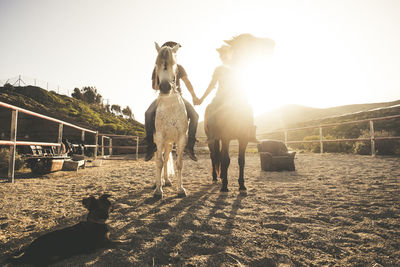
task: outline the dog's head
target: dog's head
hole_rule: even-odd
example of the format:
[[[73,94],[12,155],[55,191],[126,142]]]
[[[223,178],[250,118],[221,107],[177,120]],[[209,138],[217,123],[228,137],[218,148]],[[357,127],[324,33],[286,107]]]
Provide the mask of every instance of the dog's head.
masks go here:
[[[103,194],[102,196],[98,198],[98,199],[93,196],[84,199],[83,198],[82,203],[86,209],[87,208],[89,212],[87,216],[87,221],[90,221],[100,223],[105,223],[105,221],[109,218],[109,214],[111,210],[112,206],[110,201],[108,199],[111,195],[107,194]]]

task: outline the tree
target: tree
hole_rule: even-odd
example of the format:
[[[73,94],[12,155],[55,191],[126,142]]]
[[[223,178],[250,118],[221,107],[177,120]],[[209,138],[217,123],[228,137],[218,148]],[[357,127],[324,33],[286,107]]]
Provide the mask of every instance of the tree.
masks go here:
[[[88,103],[91,104],[97,103],[96,102],[97,91],[95,87],[84,87],[83,89],[82,87],[83,100]]]
[[[113,104],[111,107],[111,111],[113,111],[118,114],[122,113],[121,112],[121,107],[119,105]]]
[[[127,107],[122,110],[122,113],[130,119],[133,119],[133,115],[132,111],[129,107],[128,105]]]
[[[7,83],[4,85],[4,89],[6,90],[13,91],[15,89],[14,86],[9,83]]]
[[[106,106],[105,104],[105,109],[107,113],[111,113],[110,105],[108,103]]]
[[[71,95],[72,97],[79,100],[83,100],[83,96],[80,89],[79,88],[75,88],[72,94]]]

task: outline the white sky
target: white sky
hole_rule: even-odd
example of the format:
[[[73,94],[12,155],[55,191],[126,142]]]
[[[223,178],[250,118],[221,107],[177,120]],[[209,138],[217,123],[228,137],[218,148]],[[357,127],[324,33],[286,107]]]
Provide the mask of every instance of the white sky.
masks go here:
[[[129,105],[138,121],[144,122],[144,112],[157,94],[151,89],[151,75],[156,55],[154,40],[161,44],[170,40],[180,42],[182,47],[178,52],[178,62],[184,66],[198,96],[202,95],[210,81],[213,70],[220,63],[216,49],[224,40],[241,33],[250,33],[259,37],[268,37],[276,40],[276,49],[273,60],[269,65],[259,67],[259,79],[249,83],[248,94],[256,115],[285,104],[298,104],[316,107],[328,107],[349,104],[400,100],[400,1],[378,0],[374,1],[330,0],[303,1],[207,0],[197,1],[183,0],[115,1],[95,0],[91,1],[79,0],[62,1],[54,0],[0,0],[0,79],[6,79],[20,74],[54,83],[72,92],[74,87],[95,86],[105,99],[109,99],[110,104]],[[202,121],[204,109],[211,100],[210,95],[201,106],[196,107]],[[185,88],[184,98],[191,99]]]

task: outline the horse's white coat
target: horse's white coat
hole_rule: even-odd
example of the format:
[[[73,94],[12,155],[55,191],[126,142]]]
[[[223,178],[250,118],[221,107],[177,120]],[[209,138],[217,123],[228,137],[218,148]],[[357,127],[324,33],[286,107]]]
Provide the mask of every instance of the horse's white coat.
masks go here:
[[[176,89],[175,80],[169,80],[172,84],[172,90],[167,94],[159,94],[155,120],[155,127],[154,140],[157,146],[157,151],[155,156],[156,164],[156,188],[153,194],[157,197],[162,197],[163,192],[161,178],[163,172],[164,179],[167,186],[170,182],[169,177],[171,173],[171,167],[173,171],[172,156],[171,152],[173,144],[175,143],[177,148],[177,158],[176,163],[178,183],[177,187],[179,196],[186,196],[186,191],[183,186],[182,180],[183,154],[187,141],[188,120],[185,105],[181,96]],[[165,70],[156,67],[156,71],[159,79],[175,79],[175,73],[171,76],[170,74],[161,72],[176,72],[176,62],[173,62],[172,68],[169,67]]]

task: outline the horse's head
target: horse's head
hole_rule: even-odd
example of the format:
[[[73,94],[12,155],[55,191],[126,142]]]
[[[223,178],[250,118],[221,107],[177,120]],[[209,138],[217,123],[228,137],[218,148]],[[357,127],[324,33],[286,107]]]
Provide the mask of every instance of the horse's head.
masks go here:
[[[176,88],[176,74],[177,68],[176,57],[176,53],[179,48],[179,43],[172,48],[165,46],[161,47],[156,43],[155,43],[158,54],[156,61],[155,71],[156,71],[157,82],[161,93],[164,94],[169,94],[172,88],[174,91]]]

